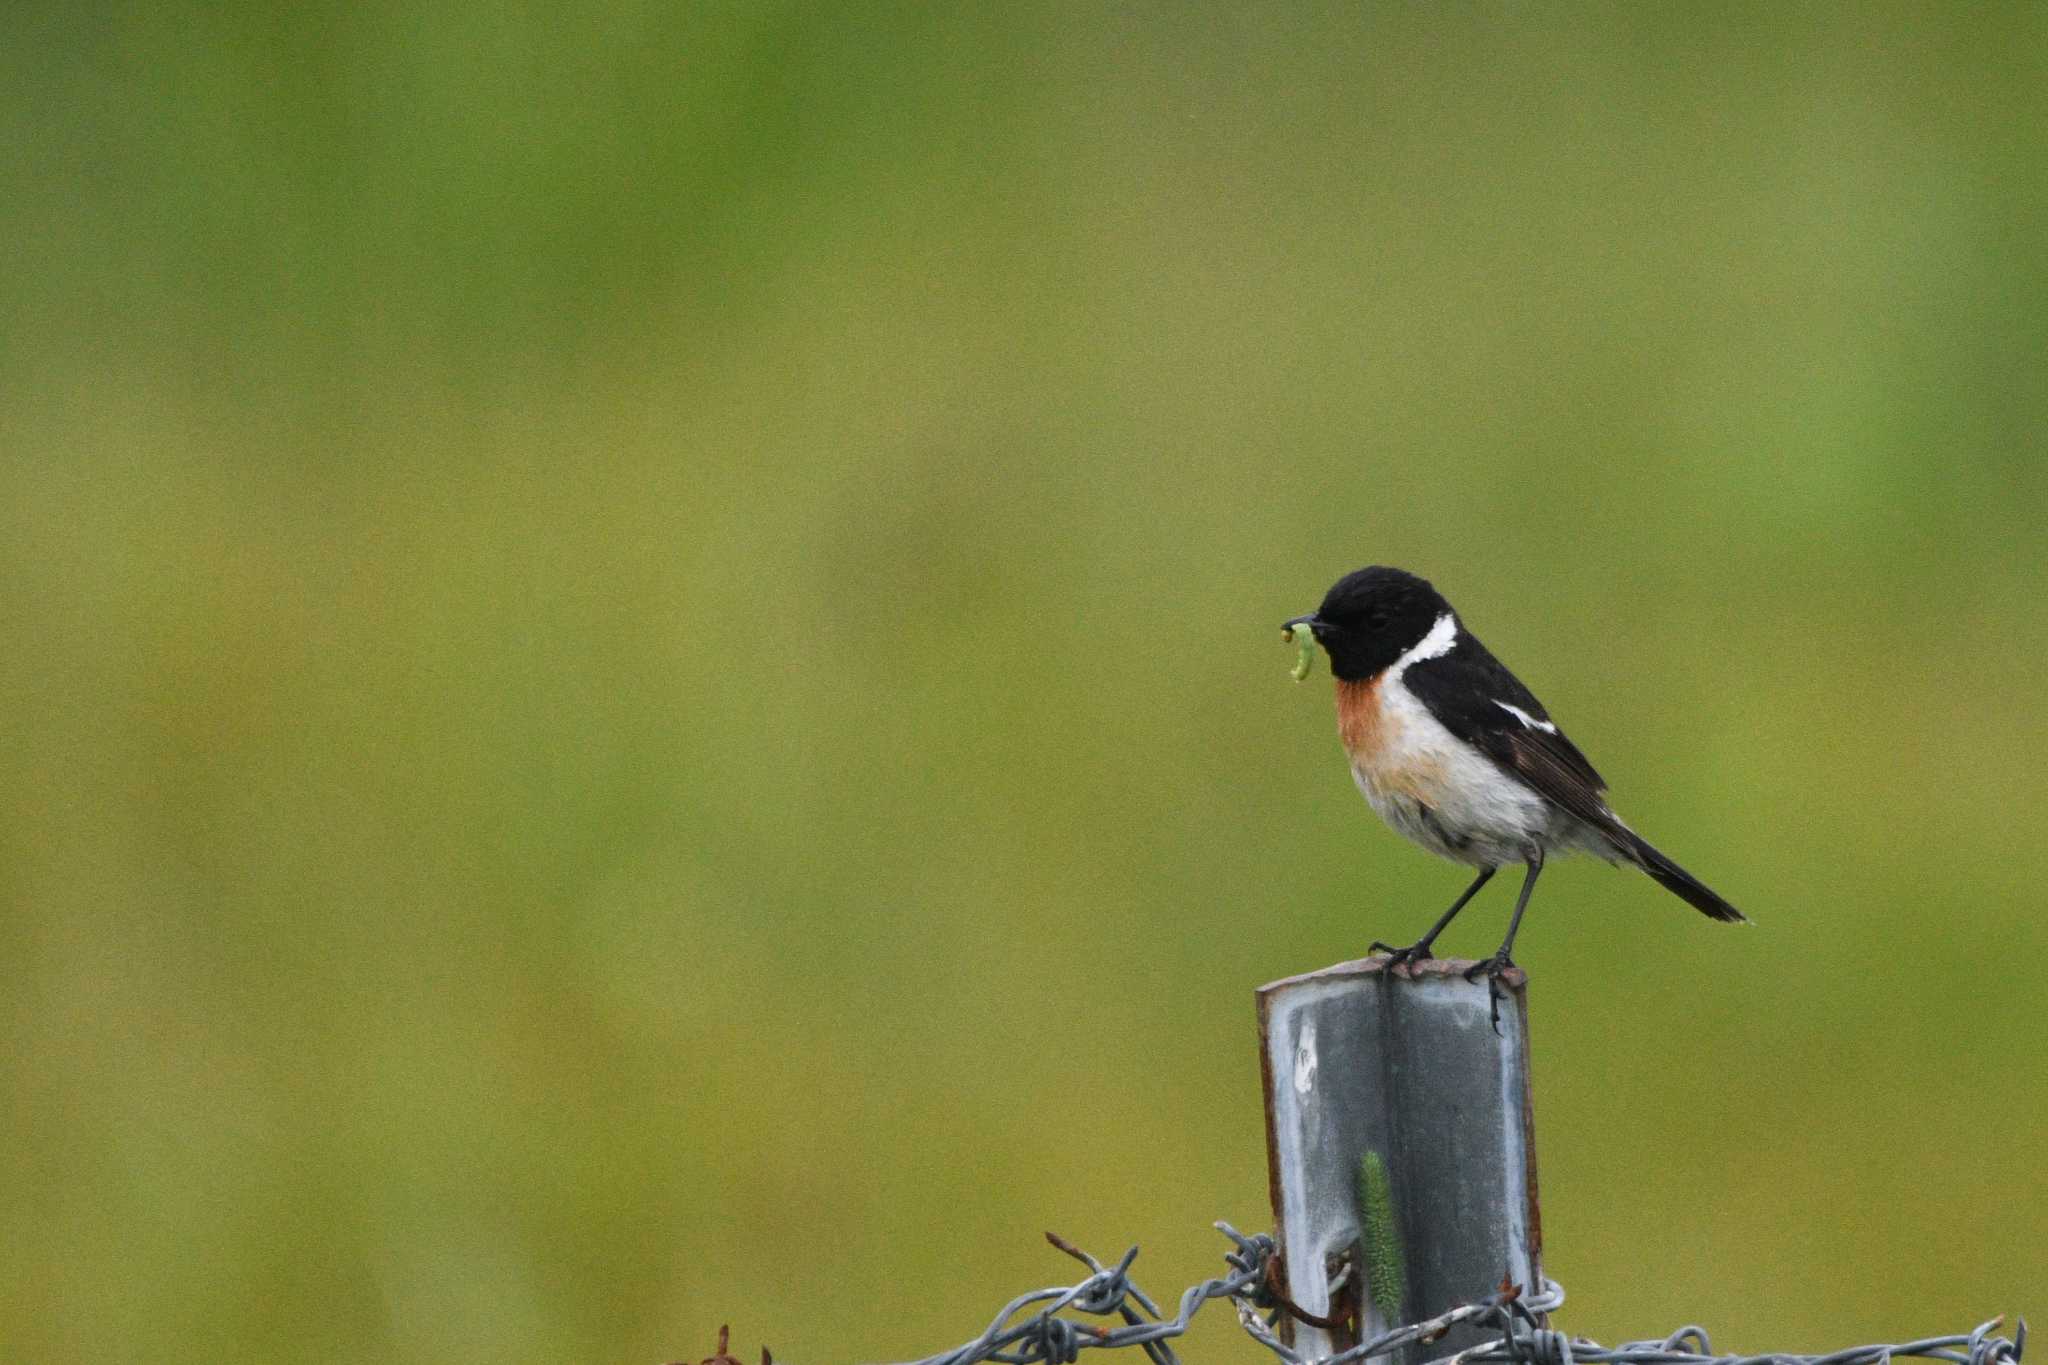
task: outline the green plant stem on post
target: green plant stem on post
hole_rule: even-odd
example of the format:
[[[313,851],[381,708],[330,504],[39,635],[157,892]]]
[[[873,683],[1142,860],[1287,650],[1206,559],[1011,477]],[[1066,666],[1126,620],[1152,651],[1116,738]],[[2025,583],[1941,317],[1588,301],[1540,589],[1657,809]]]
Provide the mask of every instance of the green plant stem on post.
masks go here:
[[[1390,1179],[1384,1160],[1377,1151],[1368,1150],[1358,1163],[1357,1192],[1361,1234],[1361,1258],[1373,1304],[1386,1323],[1402,1322],[1401,1309],[1406,1296],[1405,1261],[1392,1201]]]

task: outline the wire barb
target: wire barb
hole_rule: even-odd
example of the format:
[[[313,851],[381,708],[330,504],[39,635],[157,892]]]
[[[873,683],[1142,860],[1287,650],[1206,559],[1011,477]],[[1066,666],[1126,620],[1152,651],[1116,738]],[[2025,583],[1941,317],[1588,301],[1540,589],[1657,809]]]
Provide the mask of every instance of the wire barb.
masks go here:
[[[1748,1356],[1715,1354],[1705,1328],[1689,1324],[1664,1337],[1609,1347],[1544,1327],[1543,1316],[1565,1303],[1563,1287],[1546,1279],[1534,1289],[1504,1281],[1496,1294],[1420,1321],[1394,1328],[1333,1355],[1312,1357],[1283,1342],[1274,1330],[1284,1311],[1313,1322],[1317,1319],[1290,1304],[1277,1279],[1279,1251],[1272,1235],[1243,1235],[1225,1222],[1214,1225],[1233,1245],[1223,1254],[1230,1273],[1192,1286],[1180,1295],[1176,1314],[1168,1318],[1129,1276],[1139,1249],[1134,1246],[1110,1266],[1054,1233],[1045,1233],[1048,1243],[1086,1267],[1089,1275],[1076,1284],[1026,1292],[1005,1305],[977,1338],[913,1365],[1074,1365],[1083,1350],[1137,1347],[1156,1365],[1181,1365],[1169,1342],[1183,1335],[1197,1311],[1210,1300],[1230,1299],[1244,1333],[1286,1365],[1359,1365],[1412,1345],[1435,1341],[1457,1326],[1487,1332],[1489,1338],[1428,1365],[1890,1365],[1895,1358],[1916,1358],[1956,1365],[2020,1365],[2027,1327],[2022,1318],[2012,1339],[1994,1335],[2004,1321],[1993,1317],[1969,1333],[1850,1348],[1822,1355],[1775,1353]],[[1062,1313],[1116,1321],[1106,1327]]]

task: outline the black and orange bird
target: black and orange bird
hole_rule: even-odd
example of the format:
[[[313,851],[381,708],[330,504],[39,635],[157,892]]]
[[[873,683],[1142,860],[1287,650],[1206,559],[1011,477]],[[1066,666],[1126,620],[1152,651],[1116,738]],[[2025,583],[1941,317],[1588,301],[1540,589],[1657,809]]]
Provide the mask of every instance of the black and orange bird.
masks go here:
[[[1458,615],[1428,581],[1399,569],[1374,565],[1348,574],[1331,587],[1315,612],[1283,623],[1287,636],[1306,628],[1327,654],[1335,683],[1338,730],[1355,782],[1374,811],[1398,833],[1443,858],[1478,868],[1476,878],[1420,940],[1404,948],[1373,942],[1397,964],[1428,958],[1439,934],[1503,865],[1520,863],[1527,869],[1505,938],[1497,951],[1465,974],[1495,977],[1512,965],[1510,953],[1537,878],[1552,853],[1588,852],[1614,863],[1630,863],[1707,916],[1723,922],[1746,922],[1742,913],[1628,827],[1605,801],[1605,781],[1530,691],[1467,630]]]

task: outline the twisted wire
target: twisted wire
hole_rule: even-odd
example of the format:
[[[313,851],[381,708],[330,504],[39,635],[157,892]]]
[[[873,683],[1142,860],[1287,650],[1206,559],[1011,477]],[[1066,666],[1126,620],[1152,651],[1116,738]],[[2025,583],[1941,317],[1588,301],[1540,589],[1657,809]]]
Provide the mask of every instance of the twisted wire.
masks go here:
[[[1930,1337],[1904,1343],[1858,1346],[1818,1355],[1775,1353],[1741,1355],[1716,1353],[1703,1326],[1686,1325],[1664,1337],[1608,1347],[1542,1326],[1542,1317],[1565,1303],[1563,1287],[1545,1278],[1533,1291],[1516,1287],[1425,1320],[1397,1327],[1332,1355],[1311,1357],[1282,1341],[1275,1328],[1284,1309],[1268,1281],[1278,1246],[1269,1234],[1244,1235],[1221,1221],[1215,1225],[1233,1245],[1224,1254],[1229,1273],[1191,1286],[1181,1294],[1174,1317],[1166,1317],[1130,1276],[1138,1248],[1134,1246],[1110,1266],[1050,1233],[1047,1241],[1086,1266],[1090,1274],[1075,1284],[1026,1292],[1003,1306],[980,1335],[954,1349],[918,1360],[911,1365],[1074,1365],[1083,1350],[1137,1347],[1156,1365],[1181,1365],[1169,1342],[1183,1335],[1200,1307],[1216,1299],[1230,1300],[1246,1335],[1287,1365],[1358,1365],[1410,1346],[1432,1342],[1460,1325],[1495,1335],[1427,1365],[1888,1365],[1900,1358],[1916,1358],[1956,1365],[2020,1365],[2028,1329],[2022,1318],[2012,1339],[1996,1334],[2004,1319],[1989,1319],[1968,1333]],[[1063,1313],[1115,1321],[1104,1327]]]

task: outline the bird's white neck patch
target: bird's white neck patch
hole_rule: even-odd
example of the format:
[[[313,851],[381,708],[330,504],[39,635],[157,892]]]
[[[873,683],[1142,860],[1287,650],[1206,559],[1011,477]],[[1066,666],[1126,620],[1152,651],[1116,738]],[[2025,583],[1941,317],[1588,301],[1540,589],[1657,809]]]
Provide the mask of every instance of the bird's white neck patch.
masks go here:
[[[1453,613],[1447,612],[1438,617],[1424,638],[1401,655],[1388,670],[1388,677],[1397,680],[1413,664],[1445,655],[1456,645],[1458,633],[1457,621]]]

